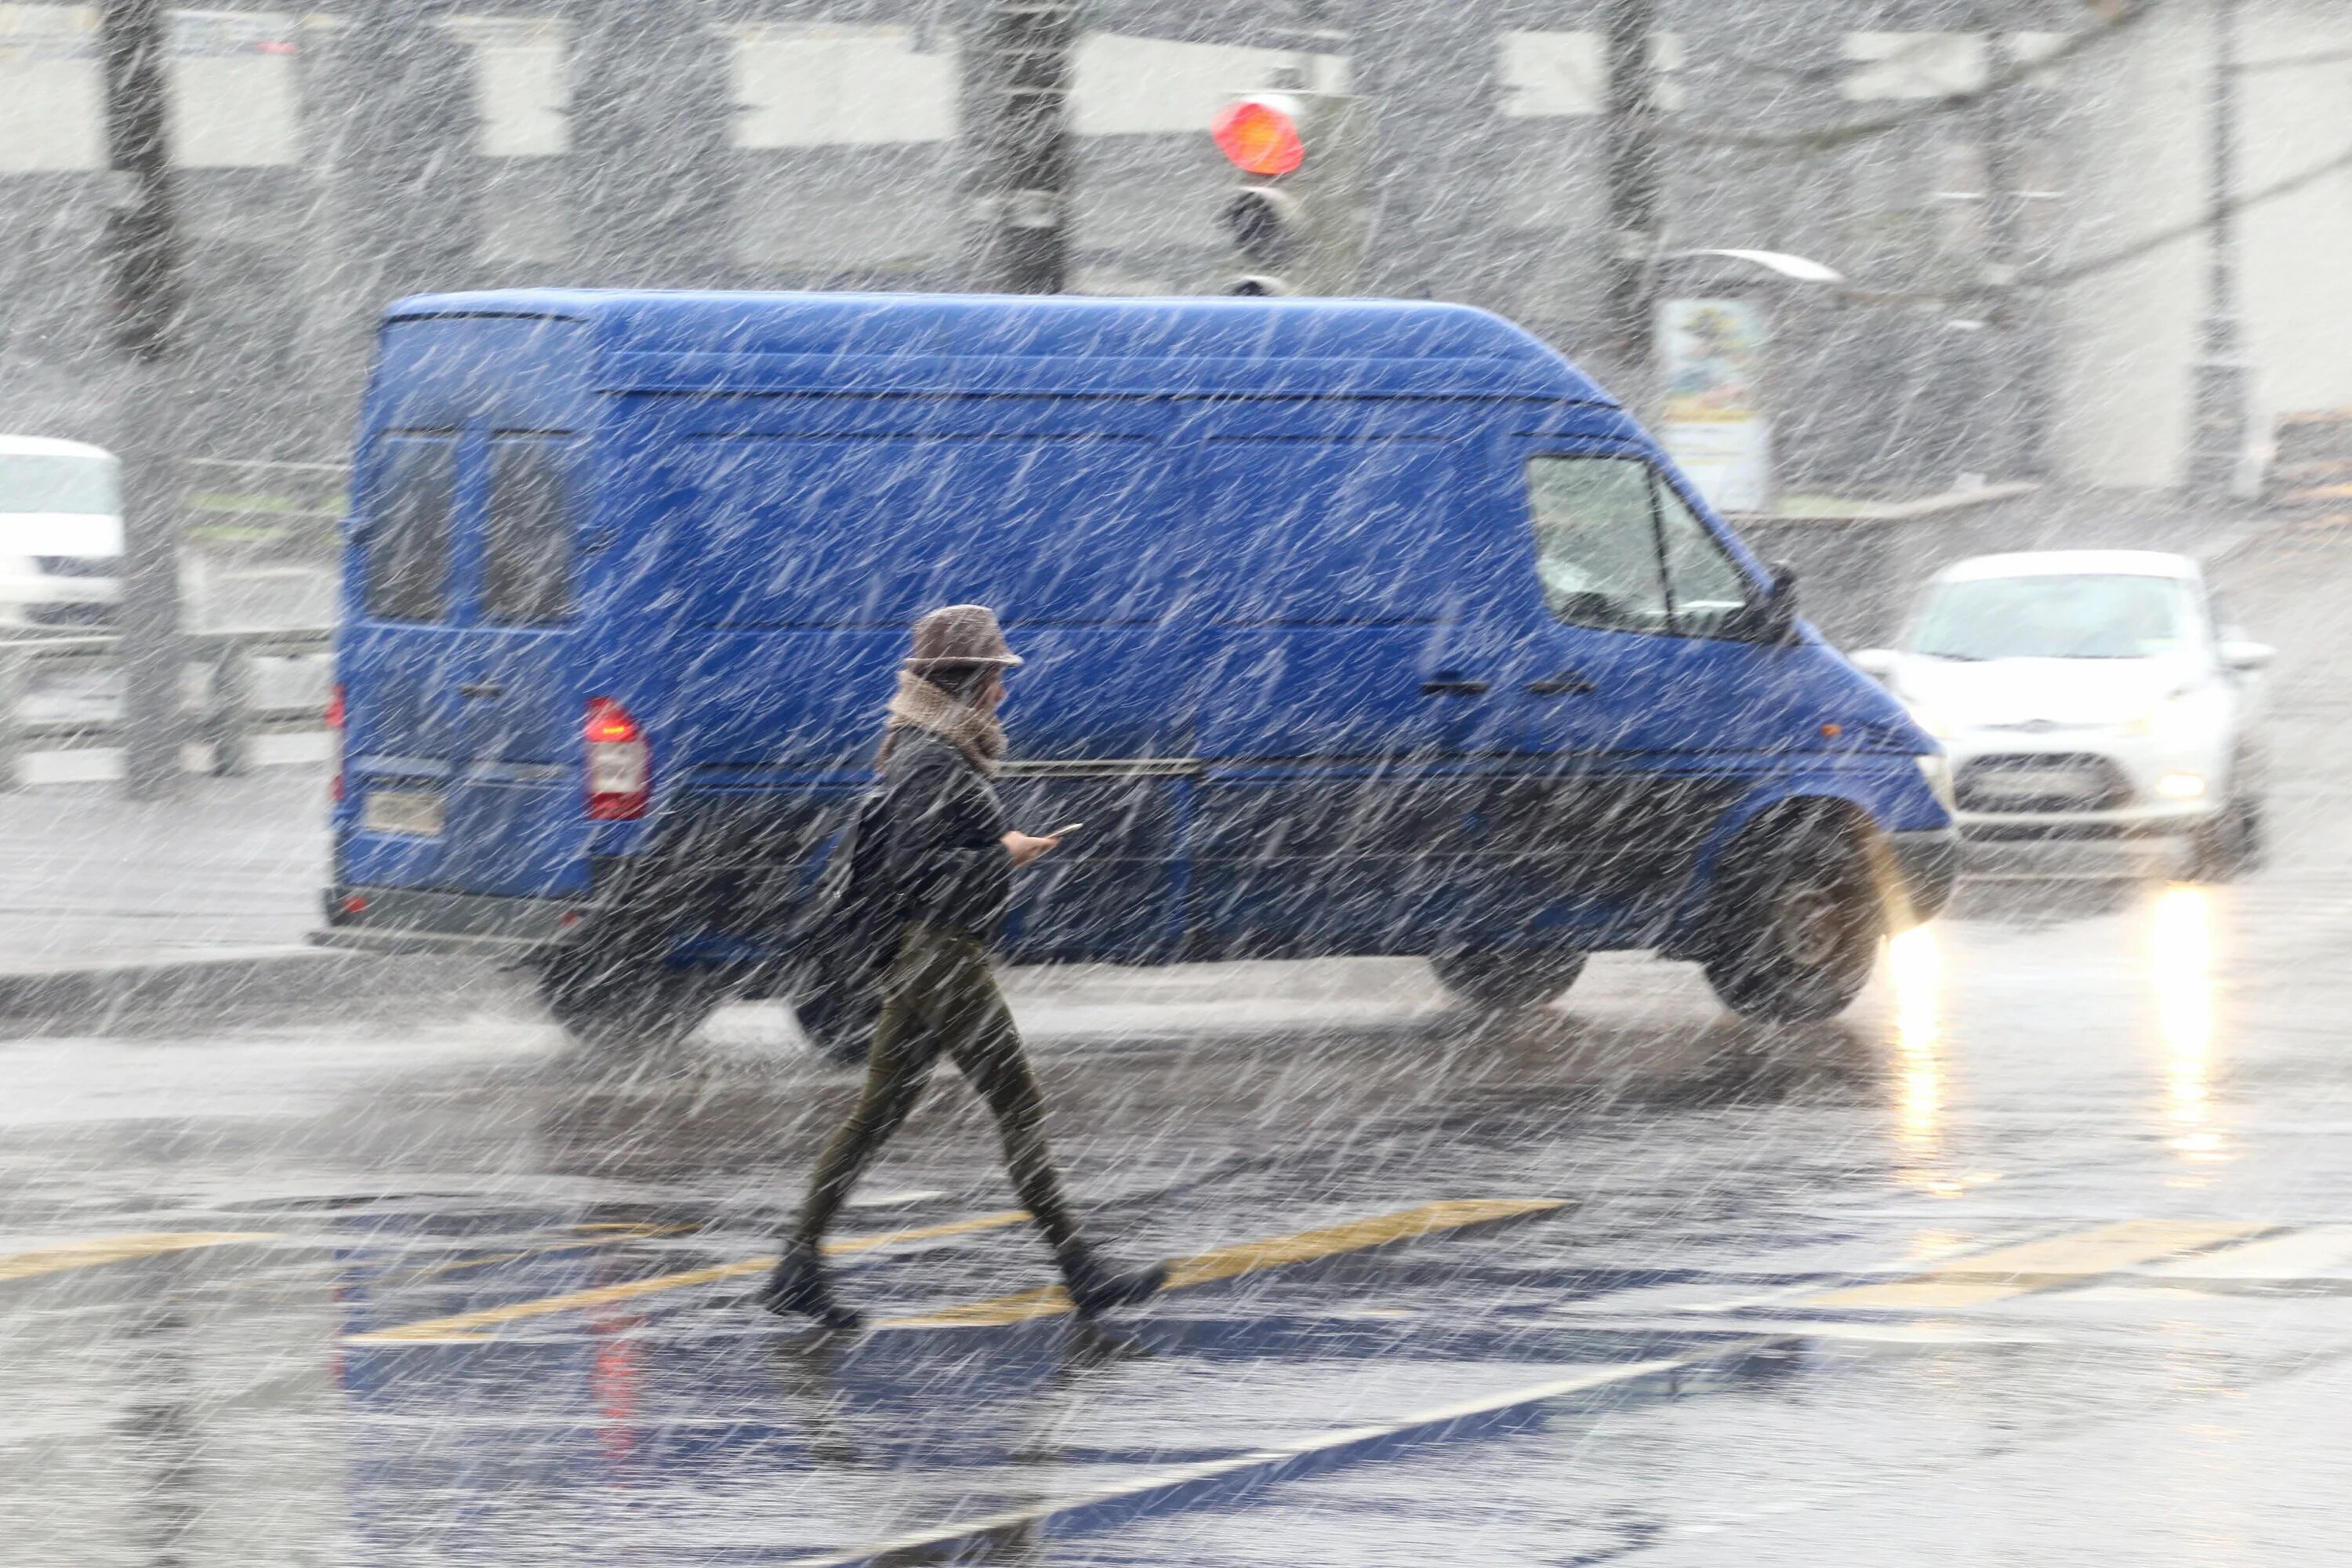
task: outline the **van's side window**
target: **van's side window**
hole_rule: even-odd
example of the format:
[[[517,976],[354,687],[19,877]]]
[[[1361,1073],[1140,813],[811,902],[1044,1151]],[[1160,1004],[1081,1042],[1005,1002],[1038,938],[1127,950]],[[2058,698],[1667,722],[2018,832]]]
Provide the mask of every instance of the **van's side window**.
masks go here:
[[[1720,637],[1733,615],[1742,607],[1749,595],[1748,580],[1706,526],[1662,477],[1654,476],[1658,506],[1658,519],[1675,630],[1685,636]]]
[[[1649,466],[1633,458],[1555,456],[1532,458],[1528,464],[1530,511],[1536,536],[1538,573],[1548,605],[1556,617],[1569,624],[1602,629],[1654,632],[1669,629],[1670,613],[1664,592]]]
[[[392,438],[382,443],[363,532],[365,607],[372,619],[436,623],[446,617],[449,605],[456,441],[446,438]]]
[[[562,442],[540,438],[499,439],[491,446],[488,523],[484,542],[481,616],[485,621],[501,624],[540,624],[562,619],[571,612],[572,510],[568,447]]]

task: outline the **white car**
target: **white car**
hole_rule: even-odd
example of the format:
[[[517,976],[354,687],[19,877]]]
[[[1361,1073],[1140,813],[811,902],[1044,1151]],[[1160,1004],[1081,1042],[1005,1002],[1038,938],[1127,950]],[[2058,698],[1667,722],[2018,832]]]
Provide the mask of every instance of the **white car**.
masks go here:
[[[1959,828],[1969,840],[2107,838],[2177,833],[2189,837],[2197,875],[2221,878],[2252,863],[2261,852],[2263,755],[2258,731],[2261,673],[2274,653],[2228,626],[2194,562],[2183,556],[2139,551],[2054,551],[1981,556],[1948,568],[1927,585],[1899,648],[1862,650],[1853,662],[1883,680],[1948,752]]]
[[[123,544],[117,459],[100,447],[61,439],[0,436],[0,625],[85,625],[108,621],[120,596],[120,565]]]

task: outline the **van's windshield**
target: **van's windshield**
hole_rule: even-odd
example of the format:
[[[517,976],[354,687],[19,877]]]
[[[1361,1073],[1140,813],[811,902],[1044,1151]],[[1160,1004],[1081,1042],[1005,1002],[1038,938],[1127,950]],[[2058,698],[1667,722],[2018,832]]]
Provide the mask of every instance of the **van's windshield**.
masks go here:
[[[116,464],[111,458],[67,454],[0,454],[0,514],[61,514],[114,516],[120,510]]]

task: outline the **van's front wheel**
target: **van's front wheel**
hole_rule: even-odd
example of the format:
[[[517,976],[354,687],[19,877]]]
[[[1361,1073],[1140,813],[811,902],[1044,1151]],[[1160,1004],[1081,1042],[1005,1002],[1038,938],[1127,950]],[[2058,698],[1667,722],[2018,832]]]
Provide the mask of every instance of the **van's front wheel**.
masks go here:
[[[1580,952],[1538,949],[1446,949],[1428,960],[1438,980],[1453,995],[1475,1007],[1488,1011],[1519,1011],[1543,1005],[1565,992],[1580,975],[1588,956]]]
[[[541,965],[537,988],[553,1020],[579,1043],[597,1049],[660,1048],[679,1044],[699,1028],[724,998],[726,987],[719,973],[708,967],[688,967],[568,951]]]
[[[1703,965],[1708,983],[1723,1004],[1744,1016],[1776,1022],[1811,1022],[1833,1016],[1850,1005],[1869,977],[1887,920],[1866,848],[1853,831],[1832,822],[1816,822],[1769,834],[1734,848],[1735,857],[1718,905],[1714,950]]]

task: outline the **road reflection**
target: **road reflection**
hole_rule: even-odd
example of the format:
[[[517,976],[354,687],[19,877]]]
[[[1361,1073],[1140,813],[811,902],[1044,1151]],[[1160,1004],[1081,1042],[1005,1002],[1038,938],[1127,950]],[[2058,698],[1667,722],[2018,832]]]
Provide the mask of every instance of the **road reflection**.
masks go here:
[[[2203,887],[2179,883],[2167,888],[2157,899],[2150,924],[2150,966],[2158,1013],[2158,1037],[2165,1055],[2168,1146],[2187,1162],[2211,1163],[2231,1158],[2222,1133],[2211,1124],[2210,1098],[2215,1036],[2214,940],[2211,893]]]
[[[1934,931],[1921,925],[1895,936],[1888,943],[1887,967],[1895,990],[1895,1047],[1897,1056],[1895,1123],[1897,1147],[1905,1163],[1897,1176],[1905,1184],[1942,1196],[1957,1195],[1966,1184],[1941,1167],[1945,1153],[1943,1131],[1945,1070],[1941,1053],[1944,966]]]

